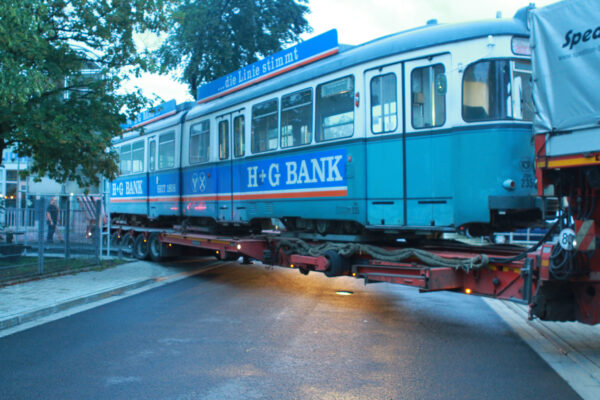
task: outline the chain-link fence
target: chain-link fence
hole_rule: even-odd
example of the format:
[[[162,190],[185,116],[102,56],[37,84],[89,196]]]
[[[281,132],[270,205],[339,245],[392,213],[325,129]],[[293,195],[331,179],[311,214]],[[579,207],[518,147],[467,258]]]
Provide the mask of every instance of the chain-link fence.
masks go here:
[[[0,283],[8,281],[58,273],[97,266],[101,264],[103,253],[102,249],[107,247],[108,234],[101,234],[108,219],[103,211],[101,196],[31,196],[23,208],[4,208],[0,215],[0,223],[2,227],[0,234]]]

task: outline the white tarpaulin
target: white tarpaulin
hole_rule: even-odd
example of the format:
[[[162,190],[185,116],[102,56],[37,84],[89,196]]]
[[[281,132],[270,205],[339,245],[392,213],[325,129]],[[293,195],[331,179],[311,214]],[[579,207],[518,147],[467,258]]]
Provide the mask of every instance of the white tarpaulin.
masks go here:
[[[536,133],[555,131],[567,131],[598,126],[600,119],[600,0],[566,0],[531,12],[531,38],[534,85],[533,94],[537,111],[534,123]]]

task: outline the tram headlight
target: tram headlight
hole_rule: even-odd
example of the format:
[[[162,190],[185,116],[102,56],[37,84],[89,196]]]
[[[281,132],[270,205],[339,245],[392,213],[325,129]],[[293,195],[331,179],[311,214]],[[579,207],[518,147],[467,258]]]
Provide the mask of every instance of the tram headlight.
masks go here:
[[[516,186],[516,184],[514,180],[510,179],[506,179],[503,183],[502,185],[505,189],[510,190],[514,190]]]

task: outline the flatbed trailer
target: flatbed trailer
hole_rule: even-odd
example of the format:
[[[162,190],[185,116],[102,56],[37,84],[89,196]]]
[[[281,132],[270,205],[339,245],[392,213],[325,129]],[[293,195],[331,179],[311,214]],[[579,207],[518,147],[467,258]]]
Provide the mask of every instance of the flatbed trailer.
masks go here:
[[[282,234],[270,234],[239,236],[224,236],[172,231],[160,234],[161,255],[176,255],[180,249],[199,249],[222,260],[235,260],[241,257],[246,261],[256,260],[265,264],[297,269],[302,273],[321,272],[331,277],[350,276],[368,283],[385,282],[415,287],[424,292],[444,290],[479,295],[531,304],[536,289],[548,275],[548,259],[552,245],[543,245],[536,251],[525,253],[525,249],[514,246],[480,246],[464,245],[454,241],[433,242],[416,249],[401,243],[394,245],[376,246],[371,244],[307,241]]]

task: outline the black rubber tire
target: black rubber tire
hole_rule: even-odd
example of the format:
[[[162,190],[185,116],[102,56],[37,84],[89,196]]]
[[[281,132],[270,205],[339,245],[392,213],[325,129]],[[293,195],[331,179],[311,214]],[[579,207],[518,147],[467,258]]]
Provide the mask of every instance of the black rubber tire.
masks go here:
[[[348,259],[341,256],[338,252],[333,250],[329,250],[323,255],[328,259],[330,264],[327,270],[324,272],[326,276],[330,277],[334,277],[342,275],[350,269],[350,263]]]
[[[120,243],[120,248],[121,252],[125,255],[132,255],[134,245],[135,241],[135,237],[130,233],[126,233],[126,234],[122,236]]]
[[[154,261],[158,262],[164,259],[163,252],[163,245],[160,239],[159,233],[153,233],[149,236],[148,243],[148,250],[150,258]]]
[[[132,252],[133,256],[139,260],[143,260],[148,259],[149,255],[149,243],[144,234],[138,234],[135,240]]]

